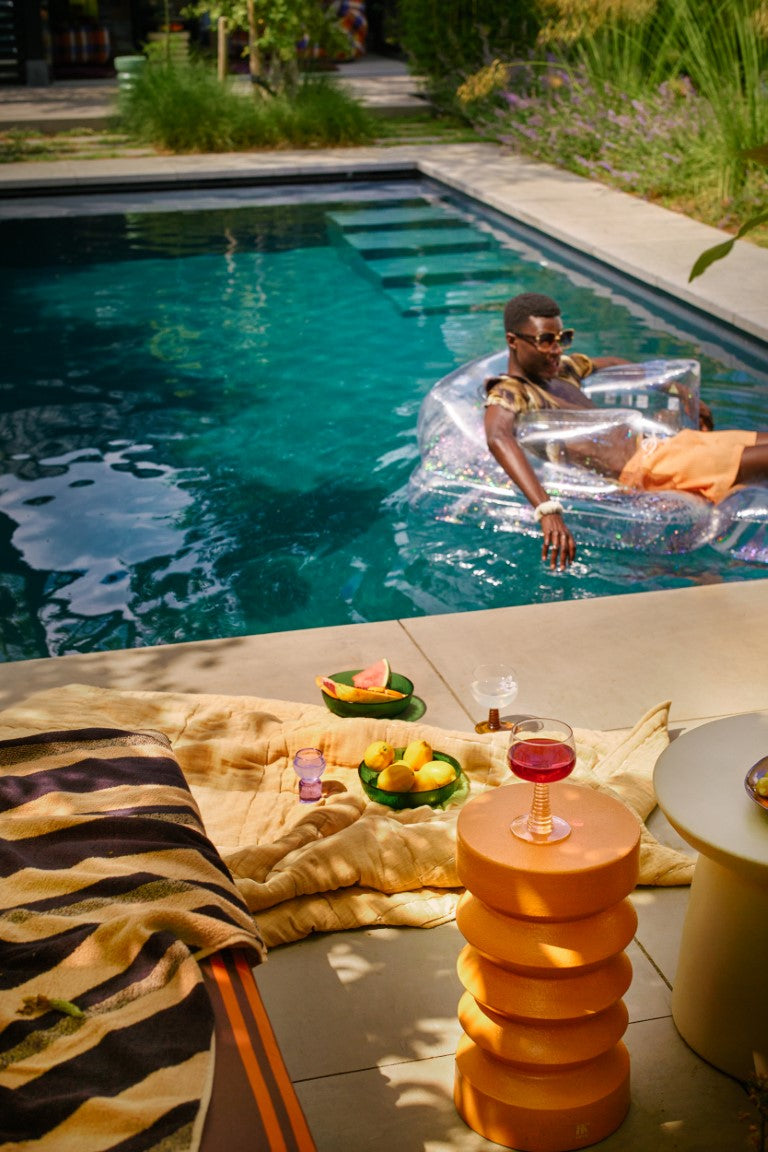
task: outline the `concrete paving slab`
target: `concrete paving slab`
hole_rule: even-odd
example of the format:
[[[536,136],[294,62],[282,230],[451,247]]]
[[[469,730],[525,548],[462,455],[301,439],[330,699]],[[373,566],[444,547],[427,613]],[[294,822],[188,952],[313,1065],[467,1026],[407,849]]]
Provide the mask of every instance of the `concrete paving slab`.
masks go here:
[[[310,982],[313,993],[302,1003],[303,1029],[292,1032],[286,1027],[281,1047],[293,1080],[302,1080],[454,1054],[461,1032],[456,1010],[463,991],[455,966],[465,942],[454,922],[427,930],[381,928],[315,936],[271,952],[272,960],[256,973],[260,989],[272,1018],[282,1021],[296,1012],[296,987]],[[670,989],[638,945],[632,942],[626,950],[633,967],[633,981],[624,998],[631,1022],[668,1017],[670,1010]],[[397,970],[390,967],[393,945],[398,950]],[[416,973],[428,974],[427,980],[413,979]],[[382,1014],[382,1001],[388,1003],[388,1011]],[[333,1019],[329,1018],[330,1004],[334,1004]]]
[[[411,285],[414,281],[424,284],[433,284],[453,282],[460,280],[500,280],[509,281],[513,259],[509,251],[497,250],[474,252],[462,257],[454,253],[437,256],[431,254],[428,263],[422,256],[397,257],[368,260],[368,267],[386,287]]]
[[[110,117],[114,115],[118,92],[117,78],[100,80],[59,82],[39,87],[4,85],[0,94],[0,131],[12,128],[32,128],[38,131],[59,132],[82,127],[100,129],[108,125]]]
[[[397,621],[294,631],[185,644],[167,645],[0,664],[0,707],[5,708],[35,692],[74,682],[125,690],[172,691],[256,696],[317,704],[323,701],[314,676],[366,666],[385,655],[394,670],[408,676],[415,683],[415,695],[425,704],[424,722],[442,727],[466,729],[467,717],[452,693],[435,672],[429,660]]]
[[[578,726],[611,729],[632,725],[646,710],[667,699],[672,701],[671,716],[674,721],[761,709],[768,706],[768,582],[759,580],[736,584],[723,584],[614,597],[534,605],[404,621],[405,628],[458,698],[468,702],[471,667],[481,659],[510,661],[519,671],[519,693],[513,711],[558,716],[567,708],[567,717]]]
[[[0,94],[0,130],[23,127],[46,132],[61,132],[80,127],[99,129],[108,127],[117,109],[120,88],[117,76],[96,79],[55,81],[45,86],[4,85]],[[354,96],[373,114],[422,114],[429,109],[422,80],[412,75],[404,60],[370,54],[361,58],[337,64],[333,70],[324,75]],[[253,88],[248,75],[233,73],[228,80],[236,91],[248,92]]]
[[[481,234],[469,226],[457,226],[434,228],[430,227],[392,230],[355,231],[344,235],[344,241],[366,258],[375,259],[390,255],[417,255],[423,253],[463,252],[487,249],[491,244],[490,238]]]
[[[407,287],[394,287],[386,290],[388,296],[396,305],[403,315],[416,316],[461,311],[469,313],[481,306],[496,303],[500,312],[509,297],[508,281],[486,280],[479,283],[443,283],[426,285],[420,282]]]
[[[401,1149],[405,1152],[489,1152],[500,1147],[467,1128],[457,1114],[453,1102],[454,1057],[446,1056],[417,1061],[413,1060],[347,1075],[298,1082],[297,1091],[320,1152],[360,1152],[361,1148]],[[709,1152],[714,1148],[736,1152],[745,1145],[746,1095],[738,1085],[698,1060],[677,1037],[669,1019],[631,1024],[626,1037],[632,1068],[632,1100],[629,1114],[620,1128],[608,1138],[590,1146],[597,1152],[645,1152],[668,1149],[673,1152]]]
[[[511,712],[562,715],[576,726],[612,729],[632,726],[649,708],[669,698],[673,723],[768,708],[768,582],[761,580],[746,582],[363,624],[0,664],[0,706],[4,707],[32,692],[71,682],[162,691],[208,692],[321,702],[314,676],[366,665],[384,655],[416,684],[416,694],[428,704],[424,722],[467,731],[479,717],[469,689],[472,667],[481,660],[508,659],[518,670],[520,689]]]
[[[690,270],[701,251],[730,238],[727,234],[669,210],[577,176],[507,154],[491,145],[471,145],[463,154],[455,144],[422,158],[420,170],[512,217],[651,286],[658,287],[697,308],[763,339],[768,338],[763,301],[768,297],[768,250],[743,241],[737,241],[730,257],[713,265],[691,285],[687,284]],[[469,149],[476,149],[474,164]],[[674,253],[674,264],[669,263],[670,253]]]
[[[381,229],[386,230],[405,227],[426,226],[441,228],[446,227],[454,227],[460,222],[456,213],[448,211],[440,205],[424,203],[405,204],[386,208],[382,206],[369,210],[363,209],[330,211],[326,218],[346,233],[366,231],[370,229]]]
[[[684,919],[689,897],[689,887],[653,888],[644,887],[636,889],[630,898],[638,915],[638,928],[636,932],[637,945],[647,957],[652,958],[653,966],[669,987],[673,988],[676,971]],[[696,855],[688,845],[682,844],[681,848],[689,854]]]

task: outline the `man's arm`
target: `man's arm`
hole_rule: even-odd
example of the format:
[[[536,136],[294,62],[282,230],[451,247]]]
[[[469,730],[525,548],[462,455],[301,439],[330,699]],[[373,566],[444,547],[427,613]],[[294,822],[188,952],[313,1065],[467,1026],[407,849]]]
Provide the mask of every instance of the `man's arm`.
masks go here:
[[[533,507],[549,500],[549,496],[539,481],[530,463],[517,441],[514,432],[515,414],[497,405],[491,405],[485,409],[485,429],[488,446],[494,457]],[[575,541],[559,513],[543,516],[540,521],[544,538],[541,558],[549,561],[551,567],[565,568],[574,560],[576,549]]]
[[[633,362],[622,358],[614,357],[598,357],[591,359],[592,366],[594,371],[598,371],[609,367],[625,365]]]
[[[700,399],[699,404],[699,430],[704,431],[714,431],[714,418],[711,410],[707,404]]]

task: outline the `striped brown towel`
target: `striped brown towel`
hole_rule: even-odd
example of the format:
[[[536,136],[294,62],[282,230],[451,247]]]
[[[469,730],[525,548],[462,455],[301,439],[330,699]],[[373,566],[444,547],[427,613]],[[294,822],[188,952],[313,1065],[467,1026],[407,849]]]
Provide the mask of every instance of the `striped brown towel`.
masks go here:
[[[222,949],[240,948],[251,965],[264,958],[263,943],[222,859],[205,834],[200,814],[165,736],[106,728],[44,733],[0,742],[0,1149],[42,1152],[88,1152],[111,1148],[123,1152],[194,1152],[199,1146],[213,1075],[212,1049],[214,1014],[199,962]]]

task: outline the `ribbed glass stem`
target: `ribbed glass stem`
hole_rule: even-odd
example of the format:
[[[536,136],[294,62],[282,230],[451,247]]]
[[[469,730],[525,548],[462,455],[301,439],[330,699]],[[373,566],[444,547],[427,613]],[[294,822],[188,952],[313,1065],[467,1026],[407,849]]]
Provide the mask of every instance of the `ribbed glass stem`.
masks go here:
[[[545,783],[535,783],[532,807],[528,819],[527,826],[532,835],[541,836],[549,836],[552,831],[552,818],[549,794],[549,786]]]

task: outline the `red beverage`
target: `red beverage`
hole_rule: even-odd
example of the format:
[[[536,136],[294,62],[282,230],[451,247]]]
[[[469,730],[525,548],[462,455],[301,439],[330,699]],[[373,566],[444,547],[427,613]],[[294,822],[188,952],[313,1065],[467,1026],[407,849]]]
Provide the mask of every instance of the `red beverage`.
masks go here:
[[[567,777],[574,770],[576,759],[575,752],[568,744],[548,738],[534,738],[513,743],[508,752],[509,765],[514,774],[524,780],[535,783],[551,783]]]

